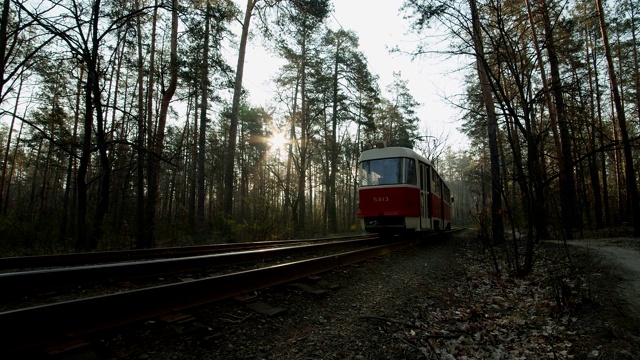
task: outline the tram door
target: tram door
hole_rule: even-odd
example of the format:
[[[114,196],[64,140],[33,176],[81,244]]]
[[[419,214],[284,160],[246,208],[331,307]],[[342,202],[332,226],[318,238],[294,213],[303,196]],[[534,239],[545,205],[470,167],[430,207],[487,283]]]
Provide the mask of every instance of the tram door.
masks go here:
[[[422,229],[430,229],[431,227],[429,209],[430,211],[428,204],[430,179],[429,174],[429,168],[425,163],[420,163],[420,206],[421,210],[420,227]]]

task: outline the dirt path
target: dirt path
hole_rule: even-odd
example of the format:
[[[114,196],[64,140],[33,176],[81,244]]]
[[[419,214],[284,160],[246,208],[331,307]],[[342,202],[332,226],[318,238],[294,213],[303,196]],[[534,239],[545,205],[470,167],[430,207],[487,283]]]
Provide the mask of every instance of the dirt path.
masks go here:
[[[601,256],[604,260],[614,265],[620,270],[621,286],[621,291],[637,315],[640,315],[640,250],[640,239],[628,238],[609,238],[607,239],[582,240],[568,241],[569,245],[584,247],[591,249]]]

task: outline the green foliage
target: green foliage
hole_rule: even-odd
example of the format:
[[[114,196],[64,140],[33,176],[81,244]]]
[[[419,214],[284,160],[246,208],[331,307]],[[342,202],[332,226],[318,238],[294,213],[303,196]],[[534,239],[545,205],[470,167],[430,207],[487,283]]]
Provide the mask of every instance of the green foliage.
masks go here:
[[[301,15],[306,16],[310,16],[315,18],[321,20],[327,17],[331,11],[332,4],[330,0],[291,0],[291,3],[296,11]]]
[[[371,132],[366,138],[370,139],[366,147],[370,148],[374,146],[376,141],[381,140],[385,141],[387,146],[398,146],[402,147],[413,148],[418,137],[418,126],[419,120],[416,114],[416,110],[420,104],[418,103],[408,89],[408,80],[402,79],[400,72],[394,72],[394,82],[388,86],[388,90],[391,95],[391,99],[383,99],[380,103],[374,115],[375,128],[366,128],[364,132]]]
[[[406,0],[400,9],[403,11],[411,11],[411,13],[404,16],[404,20],[410,20],[414,27],[414,31],[421,32],[430,26],[436,19],[444,14],[448,7],[445,3],[426,0]]]

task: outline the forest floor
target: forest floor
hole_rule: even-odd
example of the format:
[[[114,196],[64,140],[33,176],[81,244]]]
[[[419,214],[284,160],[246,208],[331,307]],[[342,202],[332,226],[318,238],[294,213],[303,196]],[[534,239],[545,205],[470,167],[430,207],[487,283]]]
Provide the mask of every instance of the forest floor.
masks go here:
[[[637,289],[640,240],[626,237],[572,242],[568,246],[555,242],[544,242],[536,246],[536,261],[533,272],[525,277],[517,277],[509,268],[509,248],[496,248],[498,271],[494,267],[490,251],[483,248],[470,230],[449,239],[426,242],[409,249],[329,272],[292,284],[283,285],[257,292],[252,303],[231,299],[193,310],[189,321],[168,324],[161,321],[150,321],[99,335],[92,343],[94,358],[113,359],[640,359],[640,316]]]

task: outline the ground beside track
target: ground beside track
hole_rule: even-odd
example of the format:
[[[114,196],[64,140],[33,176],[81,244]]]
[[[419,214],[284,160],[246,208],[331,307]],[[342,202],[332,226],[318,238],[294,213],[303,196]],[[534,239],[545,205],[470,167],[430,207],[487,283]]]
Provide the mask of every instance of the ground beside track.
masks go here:
[[[192,319],[168,324],[162,321],[153,321],[101,334],[91,342],[82,355],[105,359],[384,359],[431,358],[435,359],[470,358],[598,358],[635,359],[640,353],[638,321],[618,287],[624,279],[615,265],[591,251],[572,249],[570,261],[554,243],[541,245],[536,271],[526,279],[517,279],[503,271],[497,275],[487,252],[483,251],[470,234],[445,241],[432,241],[414,248],[321,275],[318,279],[307,279],[302,286],[285,285],[259,292],[256,299],[263,305],[262,310],[274,310],[272,315],[261,314],[238,300],[228,300],[191,312]]]

